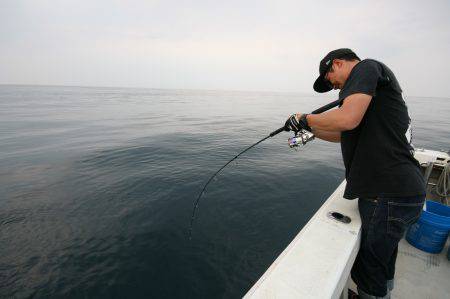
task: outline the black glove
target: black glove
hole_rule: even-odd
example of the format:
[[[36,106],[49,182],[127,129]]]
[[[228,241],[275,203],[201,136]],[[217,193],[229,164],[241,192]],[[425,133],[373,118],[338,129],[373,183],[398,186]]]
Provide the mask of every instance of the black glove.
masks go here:
[[[307,120],[306,117],[309,114],[303,114],[299,121],[296,120],[295,114],[291,116],[290,116],[286,122],[285,125],[285,131],[289,131],[291,130],[295,132],[296,133],[303,129],[304,129],[311,132],[312,129],[308,126]]]

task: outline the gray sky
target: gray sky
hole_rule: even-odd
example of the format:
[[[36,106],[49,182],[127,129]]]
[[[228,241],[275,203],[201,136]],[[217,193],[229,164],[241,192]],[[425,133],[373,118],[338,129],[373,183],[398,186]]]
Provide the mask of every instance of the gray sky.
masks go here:
[[[295,91],[313,93],[312,84],[318,73],[318,63],[327,52],[335,48],[350,47],[362,58],[374,58],[385,62],[395,73],[407,95],[437,96],[450,97],[450,85],[448,75],[450,71],[450,1],[344,1],[272,1],[185,1],[181,0],[151,1],[126,0],[92,1],[0,0],[0,84],[28,84],[110,86],[165,88]]]

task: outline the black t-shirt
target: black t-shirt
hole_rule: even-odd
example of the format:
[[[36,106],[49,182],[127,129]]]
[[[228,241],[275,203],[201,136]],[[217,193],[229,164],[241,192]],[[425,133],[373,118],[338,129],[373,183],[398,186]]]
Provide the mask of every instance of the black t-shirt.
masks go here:
[[[402,91],[397,80],[391,70],[382,63],[369,58],[358,63],[352,70],[339,95],[342,105],[346,97],[356,93],[363,93],[373,97],[360,124],[355,129],[341,132],[341,148],[346,171],[346,178],[347,182],[344,197],[350,199],[361,197],[398,197],[425,194],[425,183],[418,163],[413,156],[413,149],[411,145],[411,135],[410,120],[405,102],[402,97]]]

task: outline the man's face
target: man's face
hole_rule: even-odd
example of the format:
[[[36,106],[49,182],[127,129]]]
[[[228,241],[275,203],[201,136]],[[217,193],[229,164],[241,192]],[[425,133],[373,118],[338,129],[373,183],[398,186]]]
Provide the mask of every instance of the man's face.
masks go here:
[[[329,70],[325,75],[325,79],[329,81],[335,90],[338,89],[342,89],[343,86],[346,80],[343,66],[344,62],[341,60],[334,60]]]

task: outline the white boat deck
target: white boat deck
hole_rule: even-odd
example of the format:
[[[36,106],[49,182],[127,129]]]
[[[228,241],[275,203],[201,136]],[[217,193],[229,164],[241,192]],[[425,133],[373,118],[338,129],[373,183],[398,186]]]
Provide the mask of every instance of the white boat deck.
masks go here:
[[[430,254],[415,248],[404,239],[399,242],[399,248],[396,266],[395,285],[394,289],[391,293],[391,299],[437,299],[450,298],[450,261],[447,260],[446,255],[450,242],[448,241],[443,251],[439,254]],[[356,285],[351,281],[349,288],[356,292]]]
[[[450,261],[446,259],[446,254],[449,247],[448,241],[443,251],[439,254],[432,254],[424,252],[412,246],[403,238],[399,244],[399,248],[396,266],[395,287],[391,294],[391,298],[396,299],[425,299],[435,299],[450,298]]]
[[[361,229],[361,223],[357,206],[357,200],[347,200],[343,198],[345,180],[335,191],[263,275],[248,292],[244,298],[347,298],[347,288],[356,289],[349,276],[350,271],[359,248]],[[404,239],[400,242],[396,266],[395,285],[390,298],[421,299],[435,299],[450,298],[450,262],[446,256],[449,245],[449,239],[444,249],[440,254],[430,254],[417,249]],[[449,155],[445,153],[422,150],[416,152],[416,157],[421,163],[436,161],[437,157],[445,163],[450,160]],[[352,221],[348,223],[343,223],[329,217],[330,212],[338,212],[350,217]]]

